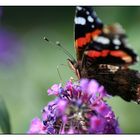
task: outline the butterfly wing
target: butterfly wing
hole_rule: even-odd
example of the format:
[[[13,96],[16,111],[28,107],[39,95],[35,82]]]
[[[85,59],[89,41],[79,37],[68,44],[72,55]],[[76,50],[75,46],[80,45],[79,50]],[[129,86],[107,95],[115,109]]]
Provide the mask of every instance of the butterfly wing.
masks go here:
[[[100,21],[92,7],[81,7],[81,6],[76,8],[75,27],[75,46],[77,54],[77,61],[83,63],[78,63],[79,67],[77,72],[80,78],[96,79],[99,83],[103,85],[109,94],[113,96],[117,95],[127,101],[131,101],[132,100],[140,104],[140,73],[137,71],[128,68],[128,66],[136,62],[137,60],[137,56],[135,52],[131,49],[129,47],[126,34],[123,28],[119,24],[115,24],[110,26],[106,26]]]
[[[101,31],[103,27],[103,23],[101,21],[96,15],[95,11],[92,8],[92,7],[81,6],[77,6],[76,9],[76,13],[74,21],[75,23],[75,47],[77,54],[77,60],[80,61],[82,60],[83,53],[88,44],[90,44],[92,42],[93,38],[94,38],[99,35],[102,31]]]
[[[121,67],[117,66],[109,65],[104,64],[103,66],[96,69],[94,69],[91,67],[88,68],[86,72],[86,73],[87,74],[82,76],[89,79],[96,79],[100,84],[104,86],[108,94],[112,96],[118,96],[125,100],[126,101],[131,102],[129,101],[133,101],[139,103],[140,103],[140,74],[138,71],[130,69],[129,68],[125,69],[120,66]]]
[[[102,64],[102,63],[106,64],[119,65],[130,65],[136,62],[137,60],[137,54],[130,48],[128,47],[130,46],[127,40],[127,36],[126,36],[125,32],[119,24],[115,24],[111,26],[108,26],[104,27],[102,33],[91,42],[86,48],[84,54],[86,58],[92,60],[92,63],[98,64]]]
[[[84,59],[87,63],[87,61],[91,63],[91,65],[96,64],[100,64],[105,63],[103,64],[122,65],[129,65],[135,63],[137,60],[137,56],[132,49],[129,48],[129,45],[127,41],[127,37],[124,30],[119,24],[115,24],[111,26],[104,26],[100,19],[97,16],[95,12],[92,8],[93,7],[88,7],[84,6],[86,7],[77,7],[76,9],[75,24],[75,46],[77,54],[77,60],[80,61]]]

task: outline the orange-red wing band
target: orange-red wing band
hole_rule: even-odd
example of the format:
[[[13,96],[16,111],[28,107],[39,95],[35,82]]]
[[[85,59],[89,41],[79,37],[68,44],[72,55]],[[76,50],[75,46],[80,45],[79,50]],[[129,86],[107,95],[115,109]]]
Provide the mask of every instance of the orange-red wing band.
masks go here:
[[[110,51],[110,55],[117,57],[124,57],[129,55],[123,51],[119,50],[115,51]]]
[[[89,57],[94,58],[102,57],[106,57],[108,55],[115,56],[113,57],[118,57],[125,61],[129,63],[133,61],[132,60],[131,56],[128,55],[128,54],[121,50],[113,50],[115,51],[105,50],[101,51],[89,50],[90,51],[86,51],[85,54],[86,55]]]
[[[98,29],[97,29],[91,33],[93,38],[99,35],[99,33],[100,35],[102,31]]]
[[[111,51],[107,50],[99,51],[92,50],[88,50],[90,51],[86,51],[86,55],[89,57],[95,58],[98,57],[106,57],[109,53]]]
[[[90,50],[92,51],[86,51],[86,55],[93,58],[100,57],[101,57],[101,52],[97,51],[94,51]]]
[[[96,30],[90,33],[88,33],[84,36],[86,37],[81,37],[76,40],[75,43],[75,47],[77,48],[81,48],[87,44],[93,39],[91,38],[94,38],[100,34],[101,32],[101,30],[97,29]]]
[[[109,54],[110,50],[105,50],[101,51],[101,57],[105,57]]]

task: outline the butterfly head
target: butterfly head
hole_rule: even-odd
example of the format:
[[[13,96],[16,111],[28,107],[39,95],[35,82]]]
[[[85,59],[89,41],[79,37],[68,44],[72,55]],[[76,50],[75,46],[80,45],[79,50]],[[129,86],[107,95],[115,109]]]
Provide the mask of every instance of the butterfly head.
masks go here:
[[[81,78],[81,74],[83,70],[82,66],[82,62],[80,61],[72,61],[71,59],[67,59],[68,61],[69,66],[74,72],[78,78],[79,80]]]

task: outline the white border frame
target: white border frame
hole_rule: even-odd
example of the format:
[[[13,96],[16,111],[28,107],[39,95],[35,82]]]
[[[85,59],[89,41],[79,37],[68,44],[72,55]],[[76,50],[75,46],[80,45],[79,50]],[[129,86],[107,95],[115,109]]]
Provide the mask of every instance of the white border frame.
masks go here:
[[[55,6],[66,6],[83,5],[88,6],[86,5],[103,6],[140,6],[140,0],[131,0],[133,1],[127,0],[92,0],[53,0],[50,1],[46,0],[38,0],[40,1],[34,0],[0,0],[0,6]],[[0,139],[4,140],[7,139],[14,140],[18,139],[23,140],[87,140],[85,139],[92,140],[126,140],[139,139],[140,137],[140,135],[0,135]]]
[[[0,138],[3,140],[7,139],[14,140],[87,140],[85,139],[92,140],[131,140],[133,139],[138,140],[140,137],[139,135],[1,135]]]
[[[47,0],[0,0],[0,5],[5,5],[9,6],[9,5],[13,6],[11,5],[18,6],[16,5],[32,6],[30,5],[35,6],[44,6],[42,5],[51,6],[55,5],[59,6],[70,5],[68,6],[79,5],[95,5],[95,6],[99,5],[110,6],[114,5],[118,6],[122,5],[123,6],[136,6],[140,5],[140,0],[49,0],[51,1]]]

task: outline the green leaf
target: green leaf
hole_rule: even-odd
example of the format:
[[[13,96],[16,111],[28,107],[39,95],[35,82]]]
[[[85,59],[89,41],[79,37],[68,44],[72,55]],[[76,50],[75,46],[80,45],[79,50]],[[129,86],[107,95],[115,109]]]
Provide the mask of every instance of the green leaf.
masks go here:
[[[4,134],[5,133],[11,133],[11,128],[9,114],[5,103],[3,99],[0,97],[0,127]]]

